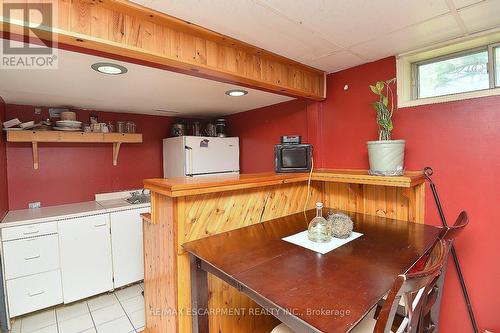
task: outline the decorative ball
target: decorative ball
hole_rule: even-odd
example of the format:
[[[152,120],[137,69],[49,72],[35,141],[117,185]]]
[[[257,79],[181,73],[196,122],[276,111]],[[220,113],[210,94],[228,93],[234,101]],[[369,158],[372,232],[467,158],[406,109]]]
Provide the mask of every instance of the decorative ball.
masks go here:
[[[343,239],[348,238],[351,234],[353,230],[353,222],[349,216],[343,213],[330,213],[328,216],[328,221],[330,222],[332,230],[332,237],[339,238]]]

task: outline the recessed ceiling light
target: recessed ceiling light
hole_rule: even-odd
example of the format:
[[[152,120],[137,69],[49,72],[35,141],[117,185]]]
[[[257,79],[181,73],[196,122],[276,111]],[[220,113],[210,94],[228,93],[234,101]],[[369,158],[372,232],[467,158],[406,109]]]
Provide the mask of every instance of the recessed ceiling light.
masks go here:
[[[156,109],[155,112],[166,113],[177,114],[181,112],[178,111],[170,110],[160,109]]]
[[[224,94],[234,97],[238,97],[243,96],[249,93],[248,92],[248,91],[243,90],[239,89],[232,89],[234,90],[229,90]]]
[[[127,72],[129,70],[123,66],[117,64],[100,62],[102,63],[96,63],[92,65],[91,66],[92,69],[101,73],[113,75],[123,74]]]

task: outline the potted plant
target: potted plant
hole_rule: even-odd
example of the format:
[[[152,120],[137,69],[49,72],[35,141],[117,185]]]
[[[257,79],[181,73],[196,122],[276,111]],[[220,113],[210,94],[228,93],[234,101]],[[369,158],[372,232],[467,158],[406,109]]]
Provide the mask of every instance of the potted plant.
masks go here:
[[[405,140],[392,140],[391,135],[393,128],[392,116],[395,110],[393,88],[397,79],[393,79],[378,82],[374,85],[369,85],[372,92],[377,95],[379,99],[372,104],[376,112],[376,118],[379,129],[379,141],[367,141],[370,169],[369,173],[373,175],[395,176],[404,174],[404,160]]]

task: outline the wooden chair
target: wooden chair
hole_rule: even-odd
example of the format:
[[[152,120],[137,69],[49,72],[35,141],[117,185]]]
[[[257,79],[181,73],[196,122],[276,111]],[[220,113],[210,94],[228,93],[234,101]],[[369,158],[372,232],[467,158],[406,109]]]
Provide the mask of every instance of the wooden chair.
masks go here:
[[[453,242],[457,236],[461,233],[468,224],[468,216],[466,212],[462,211],[457,218],[455,222],[452,226],[443,227],[441,232],[438,237],[440,239],[444,239]],[[436,285],[439,287],[436,303],[432,309],[430,319],[429,319],[433,326],[438,329],[440,307],[443,289],[442,286],[444,283],[446,272],[446,265],[443,265],[443,271]],[[427,259],[432,258],[430,251],[425,256],[410,269],[409,273],[420,271],[433,263]],[[402,299],[396,315],[395,322],[399,323],[403,320],[405,315],[404,305],[404,299]],[[384,304],[386,297],[380,300],[374,313],[373,318],[377,318]]]
[[[387,333],[391,331],[398,307],[399,307],[400,299],[404,299],[405,308],[404,318],[397,328],[396,332],[399,333],[405,332],[410,333],[432,332],[434,328],[430,321],[431,315],[431,311],[438,298],[438,290],[437,283],[439,278],[443,271],[443,267],[446,261],[451,244],[451,240],[440,239],[436,241],[430,256],[427,259],[428,265],[421,271],[404,274],[398,276],[382,307],[377,320],[373,319],[373,315],[375,307],[370,312],[359,324],[350,331],[354,333],[366,333],[370,332],[379,333]],[[294,333],[286,325],[282,324],[273,329],[272,333]]]

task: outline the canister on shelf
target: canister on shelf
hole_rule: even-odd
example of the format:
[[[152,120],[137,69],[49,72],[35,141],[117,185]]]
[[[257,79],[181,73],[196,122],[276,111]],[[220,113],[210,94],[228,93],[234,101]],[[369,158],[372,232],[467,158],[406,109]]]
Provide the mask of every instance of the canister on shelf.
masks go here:
[[[117,121],[116,124],[116,132],[119,133],[125,133],[125,122],[123,121]]]
[[[135,123],[131,121],[127,121],[126,123],[126,127],[125,132],[128,133],[135,133],[136,131],[136,125]]]

